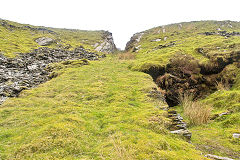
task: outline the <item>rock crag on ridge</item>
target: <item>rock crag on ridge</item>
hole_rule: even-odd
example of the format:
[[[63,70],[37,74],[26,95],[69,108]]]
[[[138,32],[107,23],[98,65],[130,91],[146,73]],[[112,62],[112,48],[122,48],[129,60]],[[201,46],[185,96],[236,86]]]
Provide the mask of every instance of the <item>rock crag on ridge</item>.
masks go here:
[[[101,52],[108,53],[112,53],[116,51],[117,49],[113,39],[112,33],[108,32],[109,31],[105,31],[102,36],[103,42],[101,44],[97,43],[94,46],[96,51]]]

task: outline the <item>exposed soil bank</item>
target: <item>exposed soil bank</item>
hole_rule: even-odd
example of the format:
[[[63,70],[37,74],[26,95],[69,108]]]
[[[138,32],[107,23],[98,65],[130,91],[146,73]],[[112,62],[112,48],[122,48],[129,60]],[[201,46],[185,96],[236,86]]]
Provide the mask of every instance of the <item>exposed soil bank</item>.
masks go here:
[[[186,93],[194,95],[194,98],[199,98],[204,97],[218,89],[217,88],[217,84],[221,83],[230,87],[233,84],[237,74],[233,71],[235,70],[230,67],[232,63],[236,66],[239,66],[240,53],[239,51],[233,52],[227,55],[227,57],[221,57],[219,56],[214,59],[212,58],[209,62],[204,64],[200,64],[198,60],[194,59],[193,57],[189,55],[179,54],[175,56],[170,61],[166,66],[162,67],[151,67],[143,72],[150,74],[158,86],[162,91],[165,96],[167,102],[170,107],[178,105],[179,101],[179,95]]]

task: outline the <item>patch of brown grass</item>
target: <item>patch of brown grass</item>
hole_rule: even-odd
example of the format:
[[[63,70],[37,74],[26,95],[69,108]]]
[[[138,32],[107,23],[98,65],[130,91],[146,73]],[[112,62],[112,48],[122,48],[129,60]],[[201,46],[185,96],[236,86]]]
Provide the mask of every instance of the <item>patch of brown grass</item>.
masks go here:
[[[211,106],[204,103],[198,101],[194,101],[193,98],[194,96],[190,94],[185,94],[182,96],[180,96],[180,103],[183,107],[184,115],[186,115],[188,118],[190,122],[190,124],[194,125],[198,125],[205,124],[209,121],[212,109],[212,107]]]
[[[221,80],[220,82],[216,82],[216,86],[217,90],[226,90],[226,91],[230,90],[230,84],[227,82],[225,82]]]
[[[134,54],[130,52],[124,52],[126,53],[122,53],[118,54],[118,58],[121,60],[130,60],[135,59],[135,54]]]

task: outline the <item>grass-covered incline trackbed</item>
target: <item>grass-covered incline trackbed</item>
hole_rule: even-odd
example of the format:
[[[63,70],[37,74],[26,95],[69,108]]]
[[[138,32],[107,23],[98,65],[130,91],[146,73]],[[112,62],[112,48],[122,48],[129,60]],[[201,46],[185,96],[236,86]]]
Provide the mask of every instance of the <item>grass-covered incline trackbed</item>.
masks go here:
[[[59,71],[59,76],[43,84],[36,88],[22,92],[20,97],[8,99],[0,108],[0,153],[1,159],[108,159],[195,159],[205,159],[193,146],[177,136],[170,135],[166,128],[168,121],[165,117],[166,112],[157,108],[161,105],[166,105],[147,96],[151,90],[155,85],[150,76],[144,73],[132,71],[128,69],[129,61],[120,61],[113,57],[109,57],[101,61],[91,62],[88,66],[66,68]]]

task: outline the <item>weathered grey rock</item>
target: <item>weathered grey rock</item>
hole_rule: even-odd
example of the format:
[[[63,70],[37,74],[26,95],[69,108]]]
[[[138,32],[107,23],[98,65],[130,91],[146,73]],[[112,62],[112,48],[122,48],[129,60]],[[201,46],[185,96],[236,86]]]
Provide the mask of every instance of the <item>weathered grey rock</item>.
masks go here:
[[[223,31],[220,31],[216,32],[207,32],[201,33],[199,34],[203,34],[207,36],[216,35],[222,36],[227,38],[233,36],[240,36],[240,32],[234,32],[236,31],[231,32]]]
[[[37,43],[42,46],[46,46],[51,44],[55,41],[51,38],[45,37],[40,37],[42,38],[38,38],[34,41]]]
[[[226,157],[221,157],[216,155],[208,154],[206,155],[205,156],[205,157],[210,158],[216,160],[233,160],[233,159]]]
[[[97,60],[102,57],[95,53],[86,51],[83,47],[77,47],[74,51],[70,51],[62,49],[52,49],[44,47],[33,50],[31,53],[20,54],[17,58],[13,59],[7,58],[0,54],[0,105],[5,101],[7,97],[17,97],[21,91],[25,89],[34,87],[54,77],[50,75],[51,70],[47,69],[48,64],[68,60],[86,59],[91,60]]]
[[[163,27],[162,32],[165,33],[166,31],[165,27],[164,29]]]
[[[182,24],[179,24],[178,28],[179,26],[179,29],[182,29]]]
[[[152,42],[157,42],[161,41],[161,38],[156,39],[152,40]]]
[[[225,115],[228,115],[232,113],[231,111],[226,111],[228,112],[219,113],[221,114],[216,114],[211,117],[211,120],[213,120],[219,117],[221,117]]]
[[[7,98],[8,97],[1,96],[0,97],[0,106]]]
[[[188,130],[184,129],[180,129],[178,130],[170,131],[170,133],[174,134],[178,134],[183,136],[189,140],[191,139],[191,135],[192,135]]]
[[[99,46],[97,42],[94,46],[96,51],[101,52],[112,53],[116,51],[117,49],[115,45],[113,40],[112,33],[108,32],[104,32],[103,37],[104,40]]]
[[[138,50],[136,47],[138,43],[139,43],[141,39],[144,34],[144,32],[140,32],[135,34],[131,37],[130,41],[127,42],[125,49],[126,51],[135,50],[135,51]]]
[[[240,138],[240,133],[234,133],[233,136],[233,138]]]

